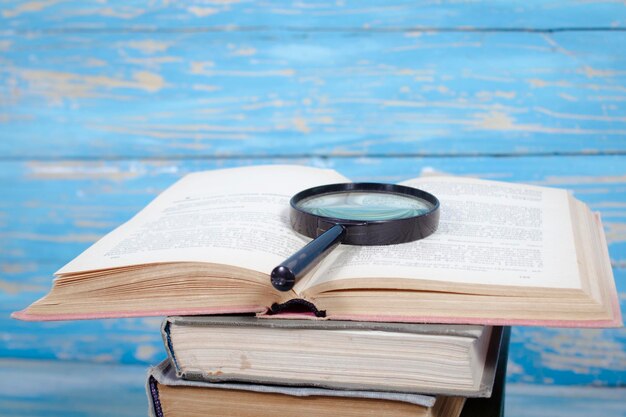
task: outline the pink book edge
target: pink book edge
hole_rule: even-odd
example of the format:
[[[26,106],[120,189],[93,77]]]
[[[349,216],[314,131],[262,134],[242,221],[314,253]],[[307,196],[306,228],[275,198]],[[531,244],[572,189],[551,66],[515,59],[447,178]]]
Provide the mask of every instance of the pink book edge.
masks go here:
[[[325,319],[332,320],[364,321],[377,322],[390,322],[448,324],[468,324],[506,326],[516,325],[529,326],[562,327],[595,328],[623,327],[621,316],[618,308],[615,320],[531,320],[509,319],[469,318],[411,316],[391,315],[350,315],[346,314],[328,315]],[[48,321],[129,318],[154,316],[237,314],[242,313],[256,313],[262,318],[320,320],[311,314],[299,313],[288,313],[273,315],[266,315],[267,309],[257,306],[207,309],[202,308],[162,310],[129,312],[110,312],[83,314],[62,314],[45,316],[29,314],[23,311],[15,312],[11,315],[13,318],[25,321]]]

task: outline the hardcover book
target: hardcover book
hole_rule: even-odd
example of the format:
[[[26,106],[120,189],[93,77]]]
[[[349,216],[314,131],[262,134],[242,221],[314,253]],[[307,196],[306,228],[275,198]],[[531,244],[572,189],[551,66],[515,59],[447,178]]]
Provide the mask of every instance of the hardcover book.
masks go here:
[[[165,320],[162,329],[164,344],[178,377],[188,380],[202,380],[212,382],[241,382],[295,386],[311,386],[323,388],[441,394],[470,397],[490,397],[492,389],[495,369],[502,339],[502,327],[470,325],[441,325],[344,321],[276,320],[239,316],[198,316],[194,317],[171,317]]]
[[[603,229],[599,217],[564,190],[518,184],[454,177],[419,177],[401,183],[438,195],[441,204],[439,229],[431,236],[414,242],[385,246],[340,246],[287,293],[272,288],[269,276],[272,269],[311,240],[291,229],[288,213],[290,196],[315,185],[350,181],[335,171],[308,167],[279,165],[246,167],[193,173],[178,181],[127,222],[112,231],[58,271],[50,293],[13,317],[25,320],[59,320],[116,317],[249,313],[266,314],[273,306],[304,299],[319,316],[339,320],[600,327],[621,326],[621,318]]]
[[[359,417],[368,416],[407,417],[458,417],[465,401],[464,397],[430,396],[415,394],[345,390],[336,390],[302,387],[296,388],[271,385],[236,383],[214,383],[198,381],[187,381],[176,377],[171,364],[167,360],[149,371],[147,383],[147,393],[149,401],[149,414],[153,417],[189,417],[213,415],[218,416],[245,416],[274,417],[278,415],[286,417],[299,417],[305,415],[333,417],[337,415]]]

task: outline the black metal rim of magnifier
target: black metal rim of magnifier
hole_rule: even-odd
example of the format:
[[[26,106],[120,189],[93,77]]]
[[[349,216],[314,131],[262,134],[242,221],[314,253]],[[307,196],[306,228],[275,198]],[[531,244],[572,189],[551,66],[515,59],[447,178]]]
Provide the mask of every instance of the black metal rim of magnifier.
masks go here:
[[[404,243],[422,239],[430,235],[436,231],[439,223],[440,204],[438,199],[433,195],[420,189],[395,184],[375,183],[339,183],[314,187],[302,191],[293,196],[290,202],[291,209],[290,216],[291,225],[298,233],[314,238],[338,224],[344,226],[345,230],[341,243],[351,245],[386,245]],[[428,212],[419,215],[398,219],[362,221],[329,217],[312,214],[300,208],[297,203],[310,197],[340,192],[371,192],[392,193],[413,196],[424,200],[433,205]]]

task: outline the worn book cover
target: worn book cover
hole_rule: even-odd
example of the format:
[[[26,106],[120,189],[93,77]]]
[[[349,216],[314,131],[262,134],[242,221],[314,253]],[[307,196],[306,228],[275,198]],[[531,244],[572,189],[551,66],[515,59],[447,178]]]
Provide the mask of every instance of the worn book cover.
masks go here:
[[[149,414],[154,417],[222,415],[245,416],[283,416],[322,415],[326,416],[339,415],[359,417],[367,414],[394,417],[457,417],[466,399],[459,397],[431,396],[427,395],[357,390],[338,390],[310,387],[292,387],[273,385],[229,382],[215,383],[200,381],[188,381],[177,377],[171,363],[167,360],[149,370],[146,389],[149,402]]]
[[[470,325],[441,325],[344,321],[274,320],[240,316],[199,316],[195,317],[170,317],[165,320],[162,327],[164,345],[178,376],[184,379],[217,382],[242,382],[296,386],[312,386],[331,389],[348,389],[455,395],[469,397],[490,397],[493,385],[494,373],[502,342],[502,327]]]

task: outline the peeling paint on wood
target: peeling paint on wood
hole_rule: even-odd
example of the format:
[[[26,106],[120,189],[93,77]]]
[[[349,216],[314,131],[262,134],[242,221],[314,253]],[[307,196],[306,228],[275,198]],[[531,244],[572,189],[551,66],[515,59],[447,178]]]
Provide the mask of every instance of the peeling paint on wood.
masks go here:
[[[69,417],[103,417],[107,416],[134,417],[147,414],[147,403],[144,385],[146,372],[145,366],[123,366],[43,361],[5,360],[0,361],[0,373],[3,377],[0,381],[0,406],[3,416],[14,417],[64,416]]]
[[[401,32],[368,33],[288,32],[262,36],[255,32],[226,32],[170,33],[126,33],[65,33],[0,36],[8,49],[2,55],[8,63],[0,67],[0,91],[7,106],[0,107],[0,151],[3,155],[22,158],[118,158],[223,156],[417,154],[424,155],[493,154],[625,152],[626,148],[626,89],[626,57],[606,54],[626,44],[626,33],[567,32],[548,35],[535,33],[426,33],[416,39]],[[552,47],[555,41],[571,55],[565,55]],[[37,137],[37,148],[28,147],[30,137]]]
[[[6,27],[25,31],[67,28],[96,30],[114,27],[129,30],[196,30],[206,28],[228,30],[243,28],[263,28],[274,29],[305,28],[311,30],[339,30],[348,28],[367,30],[394,30],[398,28],[424,28],[430,30],[455,28],[469,30],[500,28],[539,29],[568,28],[619,28],[626,25],[624,5],[619,1],[577,1],[526,2],[522,1],[417,2],[404,0],[385,1],[355,0],[301,2],[287,2],[276,0],[259,2],[241,1],[203,1],[136,3],[97,3],[74,1],[45,0],[39,1],[23,0],[4,4],[0,8]]]

